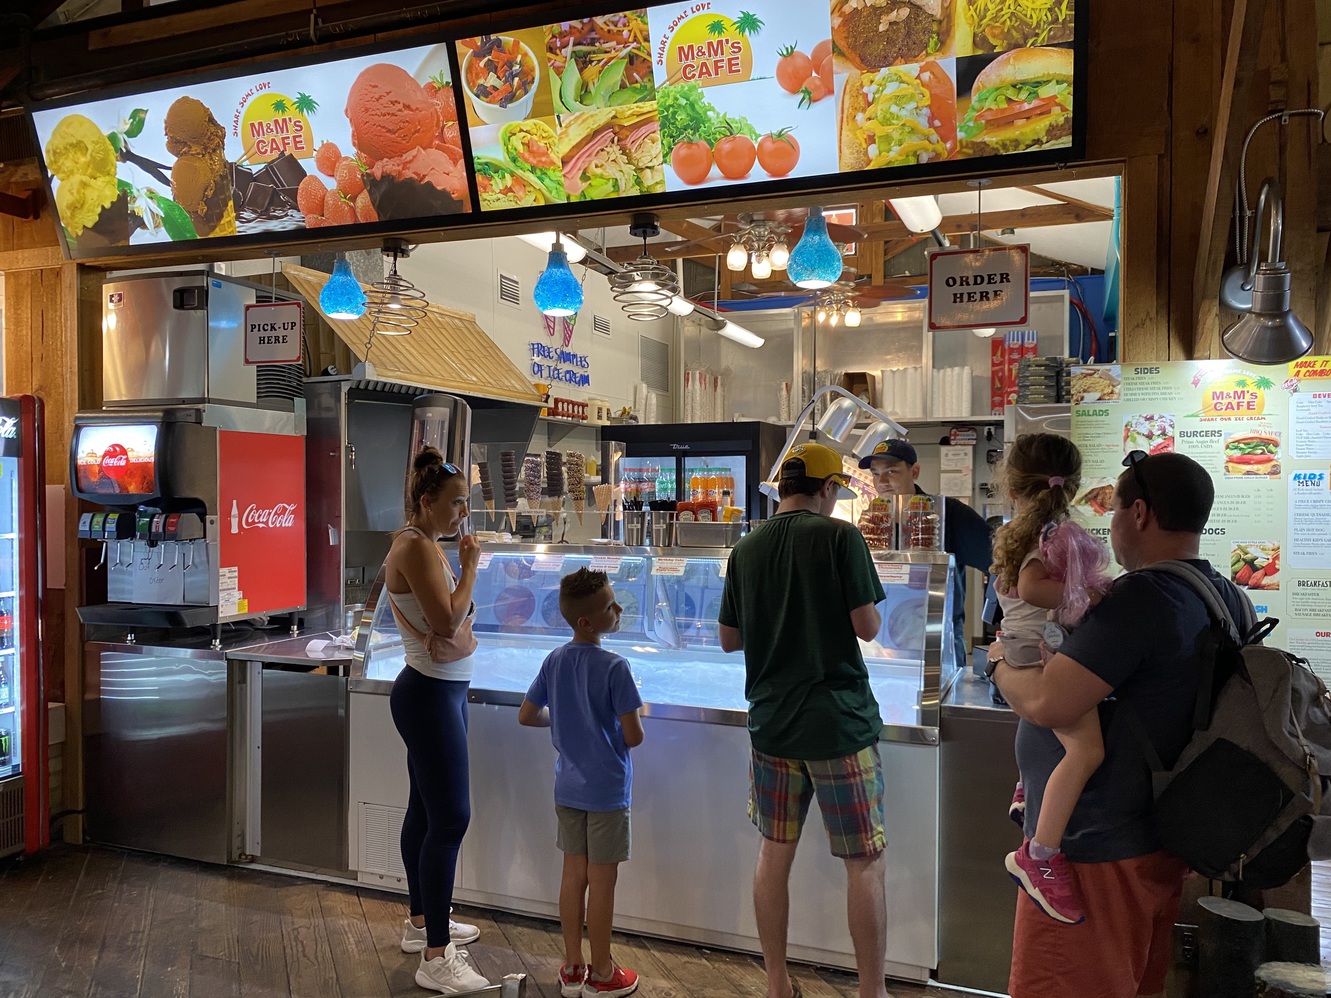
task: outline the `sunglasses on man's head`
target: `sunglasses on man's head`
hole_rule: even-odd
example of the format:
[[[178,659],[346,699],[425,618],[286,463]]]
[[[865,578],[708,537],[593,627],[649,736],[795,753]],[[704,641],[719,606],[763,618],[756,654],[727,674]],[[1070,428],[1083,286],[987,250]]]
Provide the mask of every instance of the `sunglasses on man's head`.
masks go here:
[[[1141,499],[1149,509],[1152,505],[1144,475],[1139,466],[1149,455],[1144,450],[1133,450],[1127,454],[1122,463],[1126,467],[1131,469],[1135,481],[1141,494]]]

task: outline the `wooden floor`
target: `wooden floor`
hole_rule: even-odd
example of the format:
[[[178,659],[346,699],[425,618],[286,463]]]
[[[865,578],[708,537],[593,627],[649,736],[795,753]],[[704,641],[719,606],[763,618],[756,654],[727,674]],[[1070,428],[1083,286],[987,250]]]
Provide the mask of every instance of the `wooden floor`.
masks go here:
[[[103,998],[372,998],[428,994],[412,981],[418,958],[399,952],[401,922],[406,910],[402,896],[303,880],[233,867],[219,867],[103,848],[58,845],[33,858],[0,865],[0,998],[88,996]],[[643,998],[759,998],[766,993],[761,966],[751,957],[617,934],[614,943],[617,959],[641,973]],[[459,908],[457,916],[481,925],[482,938],[468,948],[480,972],[494,981],[512,972],[527,972],[529,997],[558,998],[555,979],[563,952],[557,923]],[[854,976],[800,967],[793,971],[807,998],[856,996]],[[942,990],[893,985],[894,998],[947,995]]]

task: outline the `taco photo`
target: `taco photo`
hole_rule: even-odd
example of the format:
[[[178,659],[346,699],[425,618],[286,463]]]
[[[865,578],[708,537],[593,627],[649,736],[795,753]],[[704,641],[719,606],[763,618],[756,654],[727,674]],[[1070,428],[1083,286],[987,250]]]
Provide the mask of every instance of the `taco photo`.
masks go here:
[[[948,159],[956,149],[957,135],[955,88],[951,77],[937,61],[915,65],[897,66],[864,73],[852,72],[845,79],[839,114],[839,158],[841,171],[848,171],[912,165]]]
[[[1280,455],[1280,434],[1269,431],[1248,431],[1230,435],[1226,438],[1224,452],[1226,477],[1235,478],[1252,477],[1279,478],[1281,474]]]
[[[969,105],[960,125],[959,132],[963,154],[983,156],[1071,147],[1072,141],[1073,107],[1073,51],[1067,48],[1023,48],[1001,54],[979,72],[974,81]]]
[[[1086,509],[1095,516],[1106,516],[1112,511],[1112,502],[1116,484],[1110,479],[1100,479],[1095,481],[1078,494],[1073,503],[1074,506]]]
[[[950,57],[954,53],[957,22],[954,0],[833,0],[831,7],[832,39],[845,61],[858,70],[869,71],[904,63],[917,63],[925,59]]]
[[[561,116],[558,147],[565,187],[569,200],[577,201],[665,192],[665,181],[660,132],[655,103],[633,105]]]
[[[542,120],[530,120],[505,124],[499,130],[499,140],[504,159],[510,166],[539,185],[551,203],[565,202],[566,197],[558,152],[558,140],[554,130]]]

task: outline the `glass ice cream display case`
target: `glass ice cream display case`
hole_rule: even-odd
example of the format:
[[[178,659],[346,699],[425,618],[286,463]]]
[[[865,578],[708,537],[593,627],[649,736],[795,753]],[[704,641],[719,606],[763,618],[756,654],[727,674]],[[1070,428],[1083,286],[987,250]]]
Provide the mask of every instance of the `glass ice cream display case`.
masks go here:
[[[619,633],[604,637],[603,645],[628,659],[645,703],[646,742],[634,751],[633,861],[621,867],[624,902],[615,922],[618,928],[758,953],[758,938],[748,897],[759,838],[746,816],[749,759],[743,655],[721,652],[717,619],[729,549],[514,544],[484,545],[474,597],[477,638],[469,717],[473,818],[461,852],[456,895],[463,901],[550,916],[556,913],[559,883],[552,790],[555,757],[548,730],[519,727],[516,710],[547,653],[572,636],[558,609],[559,578],[584,566],[606,571],[624,610]],[[923,981],[937,964],[939,700],[957,674],[949,634],[952,559],[934,552],[875,552],[885,591],[880,632],[862,647],[884,723],[879,745],[888,787],[886,887],[889,907],[888,956],[892,976]],[[349,864],[362,882],[401,890],[405,885],[396,842],[407,797],[405,753],[393,727],[386,695],[404,664],[402,644],[384,594],[378,590],[367,607],[350,680],[351,765],[348,822]],[[791,911],[791,957],[851,969],[855,962],[844,926],[844,870],[828,851],[815,808],[792,877],[792,892],[806,900]]]

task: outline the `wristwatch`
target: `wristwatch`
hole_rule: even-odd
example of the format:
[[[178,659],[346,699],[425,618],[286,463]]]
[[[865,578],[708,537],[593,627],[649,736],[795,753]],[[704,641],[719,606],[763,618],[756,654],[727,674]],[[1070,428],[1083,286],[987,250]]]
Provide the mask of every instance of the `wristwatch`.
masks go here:
[[[994,658],[986,658],[984,674],[987,679],[992,679],[994,673],[998,665],[1006,661],[1005,657],[1001,656]]]

